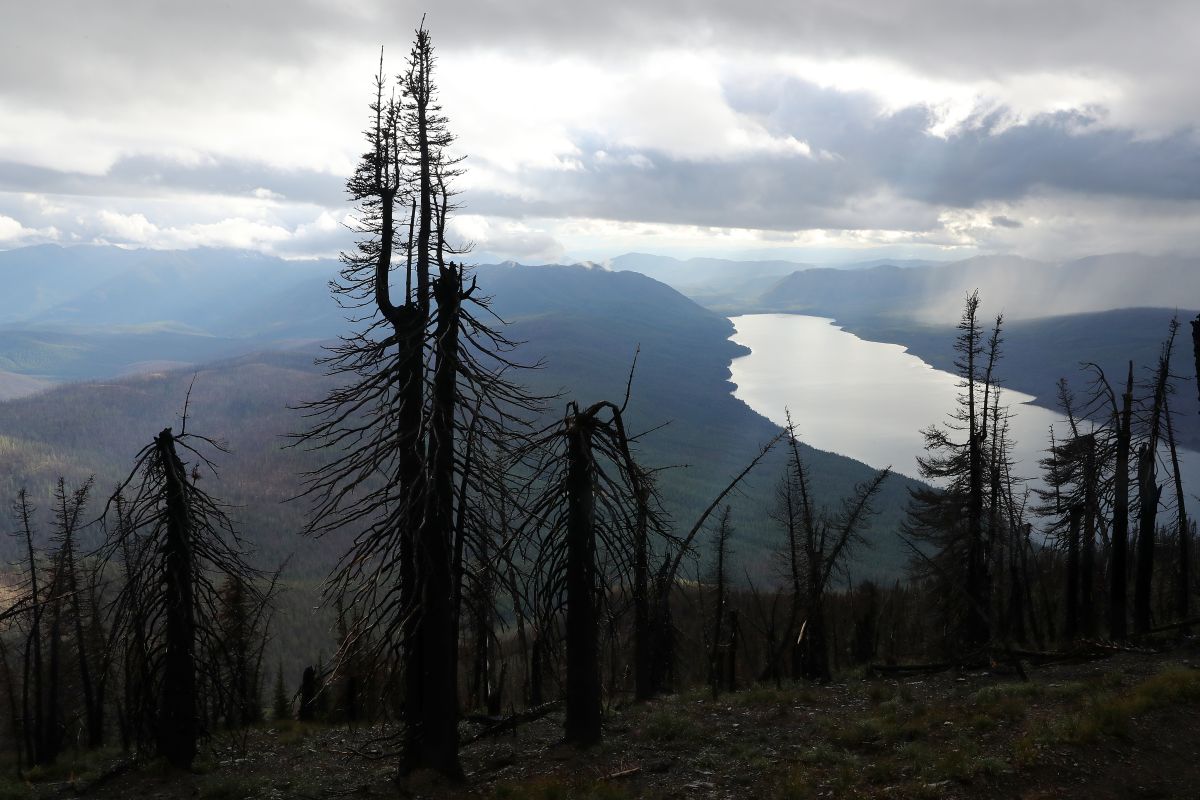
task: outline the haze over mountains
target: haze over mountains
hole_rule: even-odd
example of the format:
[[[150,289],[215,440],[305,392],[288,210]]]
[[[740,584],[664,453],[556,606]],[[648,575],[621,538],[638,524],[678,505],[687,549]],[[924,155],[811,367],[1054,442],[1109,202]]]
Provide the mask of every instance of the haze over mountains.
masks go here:
[[[587,270],[484,265],[479,270],[484,289],[496,295],[496,312],[527,324],[550,309],[571,309],[578,325],[588,319],[598,339],[630,325],[671,325],[679,321],[657,309],[678,309],[678,297],[663,284],[723,314],[776,311],[827,316],[865,338],[902,344],[938,368],[951,368],[953,328],[966,293],[979,288],[985,314],[1004,313],[1006,320],[1005,382],[1053,408],[1058,378],[1079,379],[1079,362],[1095,361],[1112,374],[1122,373],[1128,359],[1140,366],[1153,362],[1172,315],[1187,319],[1200,307],[1200,261],[1194,258],[1110,254],[1055,264],[1004,256],[979,257],[951,263],[880,260],[822,267],[783,261],[684,260],[630,253],[589,271],[607,271],[610,294],[601,301],[588,286]],[[289,349],[330,339],[347,330],[346,313],[330,300],[327,282],[338,266],[334,261],[287,261],[253,252],[217,249],[163,251],[47,245],[0,252],[0,279],[7,290],[0,298],[0,400],[29,394],[58,381],[102,378],[206,362],[262,350]],[[1179,401],[1181,440],[1200,447],[1200,428],[1190,392]],[[631,294],[621,271],[638,272],[653,279]],[[528,281],[534,275],[554,275],[554,281]]]
[[[1027,319],[1135,307],[1200,308],[1200,258],[1127,253],[1092,256],[1063,262],[1038,261],[1017,256],[980,256],[954,261],[878,259],[830,265],[780,261],[736,261],[702,258],[684,260],[633,253],[612,259],[611,268],[635,270],[675,287],[692,298],[731,310],[781,311],[838,317],[842,321],[869,316],[904,318],[931,324],[953,322],[961,311],[963,296],[977,288],[988,309],[1003,311],[1007,319]]]
[[[730,341],[729,313],[784,311],[830,316],[863,337],[902,344],[938,368],[952,369],[954,328],[964,293],[978,286],[988,314],[1002,306],[1009,319],[1002,374],[1006,383],[1053,407],[1054,383],[1066,375],[1081,389],[1078,361],[1095,360],[1115,375],[1130,358],[1139,366],[1153,362],[1176,304],[1200,305],[1196,263],[1181,259],[1108,256],[1055,265],[999,257],[954,263],[861,263],[834,269],[777,261],[739,263],[710,259],[685,261],[630,253],[602,266],[481,265],[478,280],[513,338],[523,341],[520,360],[543,365],[525,376],[533,390],[561,394],[547,414],[560,414],[566,399],[620,398],[634,352],[640,347],[629,420],[639,430],[670,423],[643,440],[643,455],[652,466],[689,465],[661,473],[668,510],[685,526],[778,428],[731,395],[728,364],[744,350]],[[291,501],[298,474],[313,466],[312,456],[281,447],[304,422],[289,406],[321,395],[328,381],[313,364],[321,343],[349,330],[348,312],[331,301],[327,283],[338,267],[334,261],[289,261],[237,250],[133,251],[116,248],[40,246],[0,253],[0,399],[0,464],[0,492],[6,497],[28,484],[43,507],[58,474],[75,483],[94,473],[103,488],[123,477],[135,452],[160,428],[176,423],[188,383],[196,376],[192,424],[229,443],[217,488],[268,561],[294,556],[289,568],[300,607],[316,604],[315,588],[341,544],[301,541],[305,506]],[[755,572],[771,571],[779,534],[770,500],[783,465],[782,453],[765,463],[733,501],[738,562]],[[897,475],[886,485],[869,547],[855,557],[853,577],[899,575],[908,555],[892,532],[903,512],[912,482]],[[873,473],[867,466],[837,455],[807,449],[816,495],[832,503]],[[1200,417],[1193,391],[1173,399],[1182,443],[1200,448]],[[1082,312],[1037,317],[1036,311],[1060,309]],[[304,636],[303,629],[287,628],[284,638]],[[931,409],[931,423],[950,409]],[[1191,374],[1182,357],[1178,372]],[[1127,280],[1131,263],[1139,279]]]
[[[81,247],[50,272],[59,288],[70,285],[72,271],[84,273],[78,293],[44,291],[36,309],[23,311],[9,304],[0,320],[0,367],[27,380],[82,381],[0,405],[0,431],[6,456],[0,464],[0,491],[13,492],[20,476],[47,486],[60,471],[76,481],[95,471],[101,486],[110,485],[150,434],[176,421],[188,381],[197,373],[193,424],[230,443],[220,481],[233,487],[226,499],[245,509],[255,538],[270,541],[270,554],[287,553],[303,523],[303,504],[283,504],[299,473],[312,465],[294,451],[280,451],[286,434],[302,429],[304,421],[287,407],[323,394],[326,379],[313,364],[321,343],[349,330],[346,315],[329,297],[327,282],[337,265],[332,262],[291,262],[228,251],[131,252]],[[639,274],[584,267],[492,265],[479,268],[480,289],[494,296],[493,310],[511,324],[505,333],[522,342],[519,359],[543,365],[522,377],[540,394],[564,393],[547,412],[559,415],[567,399],[620,398],[635,351],[640,350],[629,419],[640,429],[671,423],[643,441],[648,464],[688,466],[663,473],[668,509],[685,525],[776,431],[775,426],[732,396],[727,364],[743,350],[728,340],[733,328],[721,314],[705,309],[668,286]],[[742,497],[734,499],[743,558],[749,566],[766,567],[775,534],[768,503],[783,460],[782,453],[763,468]],[[836,455],[808,451],[816,472],[814,487],[831,502],[872,473],[866,466]],[[29,292],[37,289],[37,266],[48,262],[56,247],[0,253],[0,275],[22,272]],[[891,539],[864,557],[862,570],[893,574],[904,559],[897,542]],[[904,503],[906,481],[897,478],[883,495],[881,525],[894,522]],[[98,299],[102,294],[120,299],[119,316]],[[297,566],[313,577],[322,572],[310,559]]]

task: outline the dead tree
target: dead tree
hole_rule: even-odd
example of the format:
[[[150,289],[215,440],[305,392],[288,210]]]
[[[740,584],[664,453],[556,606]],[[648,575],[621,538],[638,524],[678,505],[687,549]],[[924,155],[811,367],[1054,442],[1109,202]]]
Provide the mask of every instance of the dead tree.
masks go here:
[[[1076,399],[1065,378],[1059,381],[1059,404],[1068,425],[1068,435],[1061,439],[1055,437],[1053,429],[1047,456],[1041,460],[1047,488],[1036,490],[1044,503],[1036,510],[1053,520],[1048,532],[1066,552],[1065,598],[1065,635],[1067,639],[1094,638],[1096,631],[1095,590],[1097,524],[1101,515],[1100,502],[1102,491],[1102,463],[1110,460],[1101,452],[1101,441],[1110,441],[1110,428],[1104,426],[1085,431],[1081,427],[1091,415],[1103,416],[1102,404],[1104,395],[1095,381],[1081,415],[1076,406]]]
[[[39,582],[39,560],[35,549],[33,517],[35,510],[25,489],[21,489],[13,506],[13,513],[19,524],[16,534],[20,539],[26,554],[27,574],[25,578],[23,596],[14,603],[14,608],[24,608],[28,618],[23,653],[22,700],[21,726],[28,762],[34,766],[53,763],[61,749],[62,741],[56,722],[59,716],[56,700],[48,695],[43,646],[45,641],[43,621],[47,588]]]
[[[324,466],[307,475],[303,496],[311,501],[310,534],[352,530],[358,534],[326,583],[328,596],[359,610],[338,657],[349,651],[348,644],[369,642],[369,659],[380,668],[379,693],[404,695],[403,768],[430,768],[451,776],[459,776],[457,723],[458,607],[464,570],[462,537],[476,536],[488,524],[481,499],[495,493],[489,486],[502,477],[480,469],[467,452],[469,444],[506,453],[525,416],[539,405],[506,377],[518,365],[508,358],[515,344],[485,322],[488,304],[446,237],[458,161],[447,153],[453,139],[438,105],[431,38],[423,27],[417,31],[406,69],[398,78],[399,99],[389,99],[382,65],[375,84],[367,151],[347,188],[359,208],[357,250],[342,255],[343,266],[333,291],[341,304],[357,313],[360,331],[344,337],[323,360],[328,372],[345,382],[325,398],[303,406],[314,422],[295,443],[330,455]],[[406,230],[396,224],[397,211],[408,219]]]
[[[1116,440],[1112,537],[1112,549],[1109,568],[1110,582],[1109,624],[1111,637],[1118,640],[1125,638],[1127,630],[1127,610],[1129,499],[1129,478],[1130,470],[1129,457],[1132,441],[1133,364],[1129,361],[1126,387],[1122,395],[1119,411],[1113,398],[1114,423],[1117,431]]]
[[[1177,574],[1175,611],[1178,619],[1185,620],[1189,617],[1190,593],[1190,546],[1191,530],[1188,520],[1185,495],[1183,487],[1172,417],[1168,399],[1164,396],[1163,409],[1175,494],[1178,570]]]
[[[1200,398],[1200,314],[1198,314],[1196,319],[1191,322],[1194,358],[1195,362],[1195,374],[1197,386],[1198,398]]]
[[[772,682],[778,687],[782,686],[783,671],[781,661],[783,651],[786,645],[787,631],[782,627],[780,608],[783,592],[782,588],[776,588],[771,595],[769,607],[748,572],[744,573],[757,619],[754,623],[765,639],[766,656],[764,668],[759,677],[760,682]]]
[[[692,552],[692,544],[711,514],[748,476],[786,435],[786,431],[782,431],[763,445],[752,459],[717,495],[699,515],[686,535],[673,542],[673,547],[665,553],[653,579],[652,596],[649,618],[650,641],[655,643],[650,674],[650,687],[647,694],[652,695],[664,690],[669,684],[673,673],[675,654],[675,630],[672,618],[670,600],[678,580],[680,568],[685,557]]]
[[[978,319],[979,292],[967,296],[954,347],[961,394],[948,422],[923,429],[926,454],[917,458],[920,476],[943,487],[913,489],[902,535],[908,540],[921,543],[935,551],[936,570],[924,573],[935,581],[952,581],[941,590],[947,598],[962,596],[967,600],[960,619],[952,621],[957,633],[955,645],[973,649],[991,641],[992,602],[990,564],[991,538],[996,532],[987,530],[984,512],[987,505],[990,448],[989,425],[995,366],[1000,356],[1002,318],[998,316],[987,344]],[[923,558],[913,564],[920,572],[930,564]]]
[[[57,545],[55,579],[59,591],[65,599],[70,617],[78,670],[79,685],[84,705],[88,748],[95,748],[103,745],[104,731],[103,702],[103,677],[100,669],[100,654],[93,649],[94,637],[84,632],[97,622],[93,619],[85,619],[85,606],[84,587],[81,583],[76,553],[78,533],[83,524],[82,518],[91,491],[92,479],[88,480],[72,492],[68,492],[63,479],[59,478],[55,490],[55,504],[54,539]]]
[[[651,488],[641,484],[645,471],[636,463],[623,419],[630,394],[620,406],[605,400],[584,408],[570,402],[563,420],[543,430],[530,444],[530,486],[537,487],[526,510],[527,519],[522,537],[529,542],[531,571],[542,588],[541,626],[550,627],[552,619],[565,611],[566,689],[566,740],[584,747],[598,742],[602,734],[602,695],[599,652],[599,603],[610,601],[610,585],[627,587],[633,566],[629,563],[642,506],[647,497],[656,506]]]
[[[126,580],[111,605],[113,642],[128,638],[144,638],[148,691],[154,706],[149,710],[156,751],[175,767],[188,768],[195,757],[201,733],[202,699],[198,690],[202,681],[211,691],[220,691],[221,641],[219,582],[222,578],[234,577],[245,582],[247,592],[254,593],[262,573],[247,563],[248,547],[234,529],[221,504],[198,486],[202,467],[215,471],[211,461],[196,448],[204,446],[220,449],[212,440],[186,432],[186,410],[184,432],[176,436],[170,427],[163,430],[137,456],[134,469],[118,489],[106,512],[106,537],[100,553],[104,562],[132,551],[139,555],[125,563]],[[190,473],[180,454],[181,450],[198,459]]]
[[[301,677],[299,720],[303,722],[312,722],[316,717],[316,701],[320,688],[317,677],[317,669],[310,665],[305,667]]]
[[[1139,522],[1134,599],[1134,629],[1136,634],[1146,634],[1151,628],[1152,581],[1154,570],[1156,519],[1162,488],[1156,480],[1157,460],[1162,428],[1163,410],[1169,388],[1170,363],[1178,321],[1172,320],[1169,335],[1162,347],[1152,386],[1147,437],[1138,449]]]
[[[723,641],[723,628],[728,612],[726,607],[728,591],[728,581],[726,561],[729,554],[729,541],[733,532],[730,522],[730,507],[726,506],[719,521],[713,540],[713,549],[715,560],[711,579],[715,595],[709,659],[709,680],[713,701],[717,699],[727,664],[721,657],[723,651],[728,651],[732,646]]]
[[[17,533],[26,556],[26,572],[15,588],[12,605],[0,615],[0,619],[14,619],[23,639],[20,649],[22,662],[21,703],[16,705],[16,681],[8,687],[14,715],[14,743],[31,765],[53,764],[67,743],[68,727],[77,716],[82,722],[82,735],[77,743],[92,749],[103,744],[104,678],[94,603],[95,581],[86,575],[77,550],[92,481],[88,480],[74,490],[69,490],[61,477],[53,490],[52,551],[41,554],[34,543],[33,508],[25,491],[20,491],[13,509],[19,525]]]
[[[890,473],[890,468],[882,470],[869,480],[857,486],[853,495],[843,500],[837,512],[818,506],[810,488],[808,471],[801,454],[797,435],[790,421],[786,431],[789,454],[786,477],[782,493],[786,499],[786,507],[795,510],[789,526],[794,537],[788,546],[795,554],[793,571],[799,573],[802,596],[799,605],[804,608],[805,619],[797,639],[799,646],[799,674],[808,680],[828,681],[831,677],[827,631],[826,594],[835,574],[839,571],[854,548],[864,543],[862,532],[874,513],[872,504]]]

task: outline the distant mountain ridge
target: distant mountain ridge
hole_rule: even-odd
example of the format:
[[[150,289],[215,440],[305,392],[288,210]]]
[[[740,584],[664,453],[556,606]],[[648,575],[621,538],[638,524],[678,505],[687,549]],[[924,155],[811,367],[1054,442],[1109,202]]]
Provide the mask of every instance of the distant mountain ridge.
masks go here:
[[[782,279],[793,273],[824,268],[842,271],[852,271],[886,265],[904,268],[928,266],[939,262],[923,260],[872,259],[868,261],[823,265],[785,260],[750,260],[738,261],[718,258],[698,257],[685,260],[642,253],[628,253],[612,259],[607,263],[611,269],[639,272],[669,285],[701,303],[724,307],[754,303]]]
[[[0,498],[28,481],[44,496],[59,471],[77,480],[95,471],[100,486],[110,486],[148,436],[176,420],[191,374],[198,372],[189,427],[229,442],[232,453],[223,459],[218,493],[237,506],[252,535],[273,556],[285,556],[301,523],[303,506],[280,503],[296,491],[296,475],[313,464],[298,451],[282,451],[283,435],[304,425],[288,406],[322,395],[329,382],[312,363],[318,351],[313,340],[281,352],[269,332],[290,319],[289,335],[345,332],[350,329],[319,278],[262,297],[256,335],[241,339],[201,333],[118,333],[79,329],[0,331],[0,355],[7,335],[44,360],[26,367],[47,369],[57,357],[59,371],[112,371],[122,359],[143,362],[155,359],[155,342],[170,342],[176,356],[205,344],[213,350],[183,371],[158,363],[147,374],[67,384],[33,397],[0,404]],[[584,402],[621,397],[635,352],[640,348],[628,421],[636,432],[670,422],[644,441],[648,466],[691,465],[662,473],[667,508],[686,524],[779,428],[732,396],[728,365],[744,349],[729,340],[732,323],[667,286],[640,274],[583,267],[491,265],[479,269],[480,292],[494,296],[493,310],[511,323],[505,333],[524,342],[516,357],[543,366],[522,376],[540,394],[562,393],[547,412],[556,416],[571,397]],[[769,518],[770,499],[782,468],[782,451],[748,484],[746,494],[732,500],[742,562],[759,571],[766,569],[779,532]],[[905,557],[889,532],[906,500],[906,481],[897,477],[879,504],[886,511],[877,529],[878,551],[865,554],[858,574],[895,575]],[[873,474],[867,466],[840,456],[806,449],[814,472],[814,491],[830,503]],[[319,574],[328,562],[316,555],[294,565],[310,577]]]
[[[751,307],[764,311],[784,311],[836,317],[845,321],[867,317],[907,318],[927,323],[954,321],[961,311],[964,296],[977,288],[988,314],[1003,312],[1008,319],[1027,319],[1137,307],[1200,307],[1200,258],[1114,254],[1077,259],[1057,264],[1009,256],[983,256],[952,263],[908,269],[885,265],[855,271],[814,269],[793,272],[762,293]]]

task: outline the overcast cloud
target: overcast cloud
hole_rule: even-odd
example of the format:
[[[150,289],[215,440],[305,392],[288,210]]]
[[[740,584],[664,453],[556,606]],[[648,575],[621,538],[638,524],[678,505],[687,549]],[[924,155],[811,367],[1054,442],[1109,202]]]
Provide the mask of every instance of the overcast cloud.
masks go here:
[[[954,0],[590,3],[515,1],[446,3],[429,9],[427,21],[439,50],[442,99],[469,165],[457,233],[491,254],[531,261],[608,257],[633,249],[684,255],[825,254],[869,248],[928,257],[1005,251],[1052,259],[1116,250],[1195,252],[1200,244],[1200,54],[1200,12],[1192,2],[965,2]],[[38,4],[7,2],[0,34],[0,248],[40,242],[104,242],[151,247],[236,246],[293,256],[330,255],[346,244],[344,180],[358,156],[371,78],[382,44],[391,70],[398,71],[423,8],[410,2],[270,0],[233,4],[120,0],[106,3],[45,1]]]

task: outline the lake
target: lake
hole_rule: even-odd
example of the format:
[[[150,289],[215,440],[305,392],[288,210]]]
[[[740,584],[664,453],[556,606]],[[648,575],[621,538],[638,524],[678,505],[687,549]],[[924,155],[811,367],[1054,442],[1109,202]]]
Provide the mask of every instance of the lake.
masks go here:
[[[845,331],[826,318],[784,314],[755,314],[731,317],[736,330],[731,340],[750,348],[751,354],[733,360],[731,366],[734,395],[779,425],[785,423],[785,409],[789,409],[801,440],[813,447],[845,455],[877,468],[891,466],[895,471],[918,478],[916,457],[925,451],[921,430],[933,423],[945,421],[957,405],[958,377],[935,369],[899,345],[867,341]],[[1039,475],[1038,459],[1043,456],[1051,425],[1059,436],[1067,430],[1066,420],[1049,410],[1030,404],[1034,397],[1004,388],[1000,401],[1011,408],[1010,435],[1015,442],[1015,474],[1028,478]],[[1180,451],[1185,490],[1194,491],[1196,476],[1200,476],[1200,453]],[[1160,464],[1160,481],[1170,481],[1170,472]],[[1173,498],[1173,488],[1166,486],[1163,499]]]

